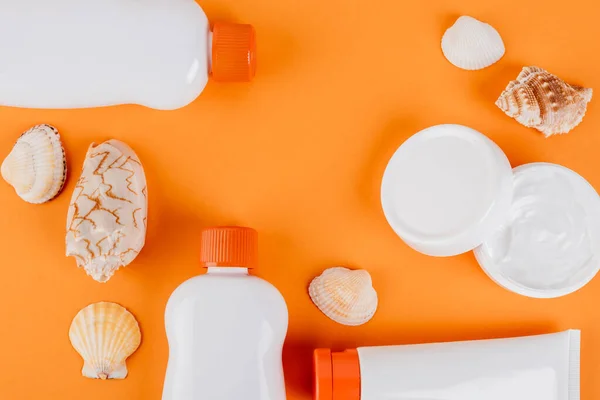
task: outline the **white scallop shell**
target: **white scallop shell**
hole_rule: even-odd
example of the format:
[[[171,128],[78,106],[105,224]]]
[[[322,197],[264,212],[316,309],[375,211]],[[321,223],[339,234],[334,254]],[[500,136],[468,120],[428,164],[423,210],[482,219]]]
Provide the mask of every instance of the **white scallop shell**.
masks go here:
[[[124,379],[127,375],[126,359],[137,350],[141,342],[141,332],[137,321],[131,313],[118,304],[106,302],[100,302],[88,306],[78,312],[71,325],[69,332],[69,337],[72,345],[84,360],[82,373],[85,377],[97,379]]]
[[[378,299],[377,294],[373,287],[370,274],[364,270],[352,270],[342,267],[335,267],[326,270],[312,281],[309,287],[309,294],[314,304],[328,317],[334,321],[343,325],[354,326],[361,325],[369,321],[375,313],[378,305]]]
[[[497,31],[490,25],[468,16],[461,16],[457,20],[443,35],[441,45],[443,53],[450,63],[462,69],[469,70],[478,70],[489,66],[495,63],[501,59],[506,51],[501,37]]]
[[[136,154],[124,143],[114,140],[110,140],[99,145],[92,145],[88,151],[81,175],[75,188],[69,209],[67,220],[66,254],[75,258],[78,266],[84,268],[87,274],[97,281],[107,282],[118,269],[131,263],[137,256],[145,244],[148,202],[146,180],[143,168]]]
[[[59,194],[65,183],[67,171],[65,154],[58,131],[53,126],[42,124],[33,127],[20,136],[10,153],[1,165],[1,172],[3,179],[13,186],[18,195],[27,202],[35,204],[40,204],[51,200]]]

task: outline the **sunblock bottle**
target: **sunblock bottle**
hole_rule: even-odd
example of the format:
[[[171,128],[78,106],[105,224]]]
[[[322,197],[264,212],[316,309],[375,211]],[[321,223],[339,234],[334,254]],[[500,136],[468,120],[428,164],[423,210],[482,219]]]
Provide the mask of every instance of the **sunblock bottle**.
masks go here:
[[[138,104],[157,109],[175,109],[190,104],[202,91],[211,75],[217,82],[250,81],[255,74],[255,31],[250,25],[216,23],[211,27],[205,13],[194,0],[145,0],[141,1],[107,0],[0,0],[0,105],[33,108],[82,108],[126,104]]]
[[[286,400],[282,361],[282,348],[288,327],[288,313],[284,299],[277,289],[269,283],[250,274],[257,267],[257,232],[249,228],[229,227],[210,228],[202,232],[201,263],[208,269],[206,274],[189,279],[175,290],[168,302],[165,320],[170,352],[162,400],[187,400],[208,399],[231,400]]]
[[[434,400],[580,400],[580,331],[570,330],[561,333],[517,338],[428,344],[372,347],[366,347],[337,352],[326,349],[317,349],[314,353],[314,400]]]

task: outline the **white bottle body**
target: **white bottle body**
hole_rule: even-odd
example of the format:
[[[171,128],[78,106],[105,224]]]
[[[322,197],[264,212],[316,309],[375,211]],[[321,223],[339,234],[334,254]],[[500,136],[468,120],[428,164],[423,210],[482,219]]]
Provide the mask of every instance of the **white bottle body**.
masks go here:
[[[162,400],[189,400],[208,399],[231,400],[286,400],[282,361],[282,349],[287,331],[288,321],[287,307],[281,294],[269,283],[259,278],[248,275],[245,268],[209,268],[208,274],[192,278],[178,287],[172,295],[167,306],[165,320],[170,352]]]
[[[126,104],[138,104],[158,109],[174,109],[187,105],[199,95],[207,83],[210,66],[210,48],[212,40],[206,15],[194,0],[0,0],[0,105],[33,108],[82,108]]]
[[[580,332],[573,330],[555,334],[507,339],[416,345],[357,348],[360,367],[361,400],[423,399],[452,400],[579,400],[579,366]]]

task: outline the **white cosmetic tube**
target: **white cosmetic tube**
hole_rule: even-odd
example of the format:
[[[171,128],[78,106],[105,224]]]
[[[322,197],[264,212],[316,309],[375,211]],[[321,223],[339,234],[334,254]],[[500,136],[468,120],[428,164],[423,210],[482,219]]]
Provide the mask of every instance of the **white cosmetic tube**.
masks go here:
[[[561,333],[515,338],[428,344],[373,347],[366,347],[335,353],[328,349],[317,349],[314,353],[314,400],[580,400],[580,330],[569,330]]]

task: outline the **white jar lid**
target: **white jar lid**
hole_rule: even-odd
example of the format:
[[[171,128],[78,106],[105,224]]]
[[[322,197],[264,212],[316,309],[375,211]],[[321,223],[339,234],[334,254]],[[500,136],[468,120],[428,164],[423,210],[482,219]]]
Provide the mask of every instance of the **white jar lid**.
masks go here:
[[[502,287],[519,294],[537,298],[549,298],[563,296],[580,289],[595,276],[600,268],[600,197],[592,186],[577,173],[561,165],[546,163],[531,163],[514,168],[514,194],[510,211],[504,224],[483,242],[475,251],[477,261],[489,277]]]
[[[508,159],[499,147],[484,135],[470,128],[459,125],[438,125],[426,129],[412,136],[402,144],[390,160],[383,177],[381,199],[385,215],[392,228],[409,246],[422,253],[434,256],[452,256],[472,250],[484,242],[506,220],[511,204],[513,189],[513,173]]]

